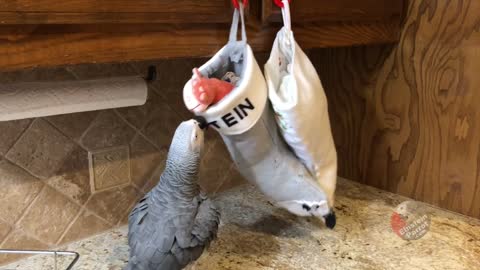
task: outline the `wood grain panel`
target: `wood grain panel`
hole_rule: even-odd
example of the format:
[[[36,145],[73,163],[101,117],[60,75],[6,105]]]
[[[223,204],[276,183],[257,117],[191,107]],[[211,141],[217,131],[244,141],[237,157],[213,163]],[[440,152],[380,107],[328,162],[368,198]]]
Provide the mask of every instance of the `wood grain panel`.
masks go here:
[[[10,70],[40,66],[52,66],[70,64],[97,62],[121,62],[135,60],[143,60],[173,57],[197,57],[213,55],[227,41],[229,26],[222,24],[182,25],[150,24],[120,24],[118,25],[80,25],[0,26],[0,71]],[[349,23],[307,24],[295,28],[295,33],[299,43],[306,48],[356,45],[365,44],[394,42],[398,40],[400,30],[399,21],[389,21],[385,22]],[[250,26],[248,30],[249,42],[256,51],[269,51],[278,28]]]
[[[0,1],[0,24],[67,24],[74,23],[78,24],[95,23],[202,23],[207,22],[212,23],[225,22],[229,22],[231,18],[232,5],[230,0],[213,0],[203,1],[181,0],[102,0],[66,0],[62,1],[44,0],[10,0],[6,1]]]
[[[339,154],[339,169],[340,175],[478,218],[480,218],[480,106],[480,78],[477,73],[480,68],[480,0],[441,1],[429,0],[412,0],[409,5],[406,19],[399,44],[395,46],[384,46],[321,50],[314,53],[313,58],[319,70],[329,99],[333,131]]]
[[[404,3],[404,0],[338,0],[334,1],[328,0],[302,0],[300,1],[292,1],[290,6],[291,10],[292,22],[309,22],[342,21],[369,21],[399,19],[401,17]],[[263,11],[262,14],[262,20],[272,22],[281,22],[281,17],[280,8],[275,5],[272,0],[262,0]]]

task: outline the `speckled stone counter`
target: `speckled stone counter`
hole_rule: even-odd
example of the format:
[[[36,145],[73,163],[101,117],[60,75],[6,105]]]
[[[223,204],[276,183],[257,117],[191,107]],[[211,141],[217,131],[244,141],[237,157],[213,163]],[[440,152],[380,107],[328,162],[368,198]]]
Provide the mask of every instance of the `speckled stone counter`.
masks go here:
[[[188,270],[206,270],[229,269],[233,270],[278,269],[453,269],[480,269],[480,221],[421,204],[422,208],[430,215],[431,221],[430,228],[427,234],[419,240],[409,241],[403,240],[392,231],[390,224],[390,218],[396,206],[407,198],[368,187],[347,180],[339,179],[336,208],[337,218],[337,225],[334,230],[329,230],[321,223],[311,218],[298,218],[272,206],[253,188],[249,186],[238,187],[218,196],[217,201],[223,215],[218,238],[195,264],[189,266]],[[128,247],[126,243],[127,228],[123,227],[70,245],[66,249],[79,252],[82,256],[75,268],[79,270],[121,270],[128,258]],[[32,257],[0,269],[53,269],[52,258],[42,257]],[[62,259],[59,264],[65,265],[66,261]]]

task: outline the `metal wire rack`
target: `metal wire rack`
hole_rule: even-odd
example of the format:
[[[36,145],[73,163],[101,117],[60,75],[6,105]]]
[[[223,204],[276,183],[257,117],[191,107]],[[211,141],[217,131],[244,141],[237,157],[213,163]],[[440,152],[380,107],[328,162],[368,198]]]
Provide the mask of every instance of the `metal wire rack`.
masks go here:
[[[58,256],[73,256],[73,259],[71,263],[63,270],[69,270],[73,269],[73,267],[77,262],[78,261],[80,256],[77,252],[67,251],[58,251],[36,250],[24,250],[4,249],[0,249],[0,254],[18,254],[39,255],[53,255],[54,257],[54,268],[55,270],[59,270],[57,267],[57,262]]]

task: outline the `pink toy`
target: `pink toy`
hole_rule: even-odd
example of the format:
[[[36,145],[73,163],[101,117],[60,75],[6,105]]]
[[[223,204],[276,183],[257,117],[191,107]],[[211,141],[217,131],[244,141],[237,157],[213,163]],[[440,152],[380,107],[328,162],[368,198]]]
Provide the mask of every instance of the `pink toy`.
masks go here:
[[[196,112],[201,112],[206,110],[209,106],[217,103],[233,90],[234,85],[228,82],[224,81],[214,78],[204,78],[197,68],[193,68],[192,87],[192,91],[193,99],[195,99],[198,104],[187,109]]]

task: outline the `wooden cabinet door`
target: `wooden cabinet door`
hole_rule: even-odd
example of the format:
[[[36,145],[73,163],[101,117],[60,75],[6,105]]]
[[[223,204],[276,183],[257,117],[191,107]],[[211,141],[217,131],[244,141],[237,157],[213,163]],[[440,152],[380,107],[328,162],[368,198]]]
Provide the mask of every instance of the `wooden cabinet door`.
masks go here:
[[[404,0],[316,0],[292,0],[290,5],[291,9],[292,23],[319,22],[337,22],[346,21],[350,22],[371,21],[379,21],[397,19],[401,17],[403,8]],[[280,8],[275,5],[272,0],[262,0],[262,20],[265,22],[281,22],[281,17]]]
[[[230,22],[231,18],[232,5],[230,0],[0,0],[0,24],[64,24],[119,23],[224,23]]]

